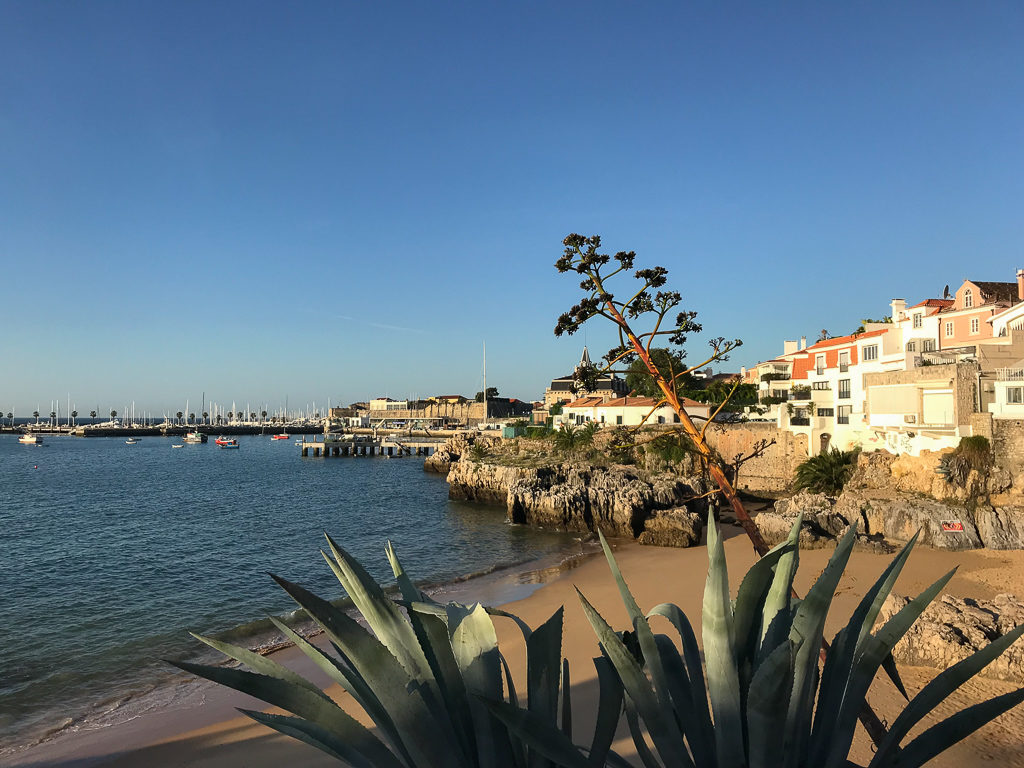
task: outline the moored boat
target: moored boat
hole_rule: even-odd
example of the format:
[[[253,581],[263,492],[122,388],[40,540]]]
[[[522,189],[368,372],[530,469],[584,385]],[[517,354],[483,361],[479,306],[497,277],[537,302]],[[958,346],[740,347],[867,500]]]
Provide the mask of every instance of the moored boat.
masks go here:
[[[225,449],[239,449],[239,444],[237,439],[224,439],[218,438],[215,442],[220,448]]]
[[[272,435],[271,440],[287,440],[291,437],[286,433],[280,433],[278,434]]]
[[[18,442],[22,444],[32,444],[37,445],[42,443],[44,439],[40,436],[35,434],[24,434],[19,438]]]
[[[223,445],[233,443],[237,443],[237,440],[221,435],[215,439],[215,444],[219,445]]]
[[[182,440],[186,443],[196,444],[208,442],[208,435],[197,431],[186,433]]]
[[[128,445],[134,445],[141,441],[141,439],[139,438],[134,437],[130,437],[124,441]]]

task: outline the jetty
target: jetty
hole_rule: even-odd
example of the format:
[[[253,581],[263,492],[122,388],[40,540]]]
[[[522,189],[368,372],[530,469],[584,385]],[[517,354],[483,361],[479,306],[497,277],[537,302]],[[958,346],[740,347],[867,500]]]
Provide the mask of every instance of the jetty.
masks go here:
[[[406,456],[429,456],[446,442],[446,437],[435,438],[419,436],[391,435],[378,437],[362,435],[346,435],[338,437],[327,435],[320,439],[304,439],[299,443],[302,457],[323,457],[321,458],[380,456],[391,458]]]

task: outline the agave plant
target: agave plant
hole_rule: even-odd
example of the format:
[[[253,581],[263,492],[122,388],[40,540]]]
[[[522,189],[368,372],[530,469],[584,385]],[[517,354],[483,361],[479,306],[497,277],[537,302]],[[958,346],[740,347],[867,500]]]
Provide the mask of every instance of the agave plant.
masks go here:
[[[402,597],[393,601],[354,558],[327,536],[331,556],[322,553],[367,624],[368,629],[333,604],[280,577],[271,576],[325,632],[334,654],[322,651],[274,618],[277,628],[357,701],[376,726],[376,733],[363,726],[317,686],[269,658],[239,647],[195,634],[196,638],[249,668],[171,662],[180,668],[253,696],[293,714],[286,715],[240,710],[257,722],[312,745],[346,763],[361,768],[533,768],[548,765],[542,754],[565,760],[579,755],[571,746],[571,708],[569,667],[561,655],[563,611],[561,607],[535,631],[512,614],[478,605],[438,604],[418,589],[405,572],[389,543],[386,551]],[[527,673],[525,706],[523,710],[506,659],[499,650],[491,614],[515,620],[526,640]],[[621,692],[610,665],[598,659],[602,693],[601,716],[589,751],[604,763],[621,707]],[[526,739],[514,736],[488,709],[504,705],[518,723],[528,722],[536,728]]]
[[[752,566],[741,583],[736,600],[731,600],[724,550],[713,519],[708,522],[709,567],[703,602],[704,663],[687,616],[675,604],[660,604],[644,616],[630,592],[603,537],[604,550],[633,624],[633,631],[618,635],[582,595],[580,601],[625,690],[625,712],[637,751],[646,768],[685,766],[700,768],[846,768],[858,716],[872,681],[883,666],[906,696],[890,656],[894,646],[954,574],[955,568],[931,585],[877,630],[872,632],[876,618],[914,546],[916,537],[902,549],[859,603],[849,622],[836,636],[819,675],[819,657],[827,612],[852,550],[856,532],[853,526],[840,542],[829,563],[803,600],[795,599],[792,586],[798,563],[797,545],[801,521],[796,521],[788,540]],[[868,768],[912,768],[922,764],[1024,699],[1024,688],[970,707],[933,726],[901,748],[908,732],[952,692],[986,666],[1024,632],[1024,624],[939,675],[909,703],[880,742]],[[667,635],[655,634],[649,620],[657,615],[668,620],[679,635],[681,652]],[[589,762],[576,758],[559,764],[582,768]]]

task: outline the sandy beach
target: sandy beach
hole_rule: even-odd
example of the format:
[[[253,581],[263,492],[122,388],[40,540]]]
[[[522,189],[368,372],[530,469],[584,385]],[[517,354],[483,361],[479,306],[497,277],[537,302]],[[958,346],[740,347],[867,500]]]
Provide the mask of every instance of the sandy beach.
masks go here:
[[[325,766],[338,764],[313,748],[274,733],[236,714],[234,707],[262,708],[258,703],[232,691],[210,688],[179,709],[146,714],[128,723],[70,737],[23,753],[15,764],[23,766],[168,766],[198,768],[235,765],[256,768],[285,765]],[[627,626],[626,615],[603,557],[591,556],[573,561],[573,567],[535,572],[516,581],[541,583],[526,597],[504,605],[535,627],[562,604],[566,610],[563,652],[570,661],[573,684],[574,731],[577,741],[589,741],[593,727],[591,716],[596,700],[596,677],[591,660],[597,652],[595,637],[581,610],[573,587],[579,588],[617,630]],[[669,601],[679,604],[691,619],[700,638],[700,610],[707,564],[705,548],[667,549],[616,542],[617,559],[641,607],[647,610],[657,603]],[[894,590],[901,594],[916,593],[951,567],[960,566],[946,592],[960,596],[987,598],[1003,592],[1024,596],[1024,551],[980,551],[956,553],[917,549]],[[1024,706],[1003,716],[933,762],[934,766],[1024,766]],[[847,620],[857,601],[891,557],[857,550],[839,587],[827,632],[829,638]],[[972,682],[950,699],[938,716],[1016,687],[1010,683],[983,679]],[[500,643],[517,680],[526,680],[523,638],[509,620],[496,619]],[[734,593],[741,575],[755,558],[749,544],[737,529],[727,529],[726,550]],[[881,717],[891,722],[900,709],[901,698],[887,679],[876,680],[869,700]],[[803,551],[796,587],[802,594],[823,568],[832,550]],[[509,597],[508,586],[494,582],[462,584],[457,599],[490,601],[496,596]],[[901,670],[911,697],[935,674],[935,670],[907,667]],[[274,657],[316,679],[296,649],[285,649]],[[870,760],[870,744],[860,732],[852,757],[861,764]],[[625,755],[632,754],[632,744],[621,727],[615,748]],[[345,698],[339,688],[330,693]]]

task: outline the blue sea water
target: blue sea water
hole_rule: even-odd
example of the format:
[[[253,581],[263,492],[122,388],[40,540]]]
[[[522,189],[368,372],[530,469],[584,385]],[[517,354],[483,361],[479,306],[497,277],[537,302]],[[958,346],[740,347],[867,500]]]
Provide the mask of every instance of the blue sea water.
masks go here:
[[[506,524],[503,510],[449,502],[444,478],[423,472],[421,460],[368,458],[302,459],[291,441],[272,441],[267,437],[240,437],[241,450],[221,450],[212,443],[172,449],[181,439],[147,437],[132,447],[119,438],[45,437],[42,446],[19,445],[14,435],[0,435],[0,754],[167,679],[173,672],[161,659],[193,657],[201,648],[187,631],[230,636],[234,642],[256,646],[268,641],[264,616],[291,613],[296,606],[266,574],[274,572],[331,599],[343,597],[342,589],[319,554],[325,531],[363,562],[378,580],[393,581],[382,548],[391,539],[407,571],[418,580],[441,584],[474,573],[570,551],[576,541],[571,535]]]

